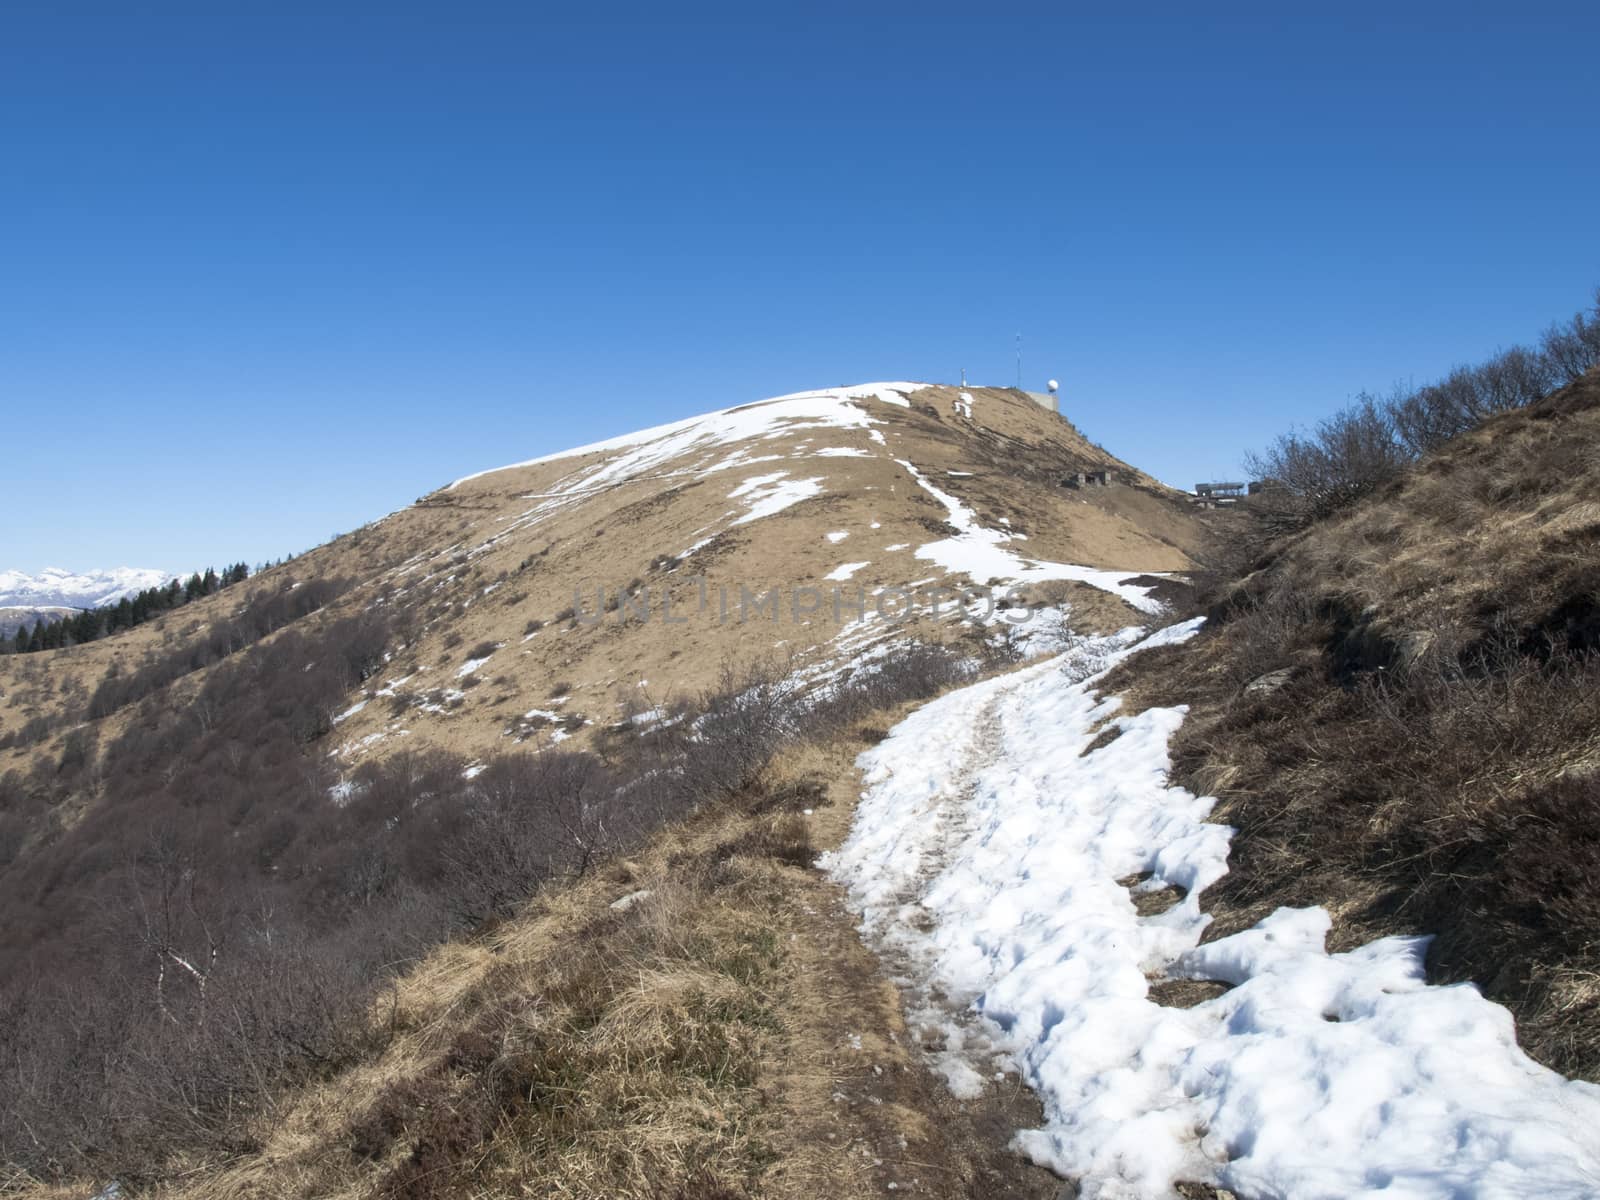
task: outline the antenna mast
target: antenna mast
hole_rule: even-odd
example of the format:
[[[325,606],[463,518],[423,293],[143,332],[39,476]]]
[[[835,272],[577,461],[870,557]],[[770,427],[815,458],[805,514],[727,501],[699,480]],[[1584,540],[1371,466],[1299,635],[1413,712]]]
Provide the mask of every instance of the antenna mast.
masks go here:
[[[1018,391],[1022,389],[1022,335],[1018,331],[1016,338],[1017,387]]]

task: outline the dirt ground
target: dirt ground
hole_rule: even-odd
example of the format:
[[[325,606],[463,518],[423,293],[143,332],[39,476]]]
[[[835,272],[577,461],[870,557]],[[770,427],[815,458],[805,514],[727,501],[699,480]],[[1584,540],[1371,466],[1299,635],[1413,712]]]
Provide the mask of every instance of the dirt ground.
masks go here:
[[[785,1116],[787,1163],[775,1172],[771,1194],[782,1197],[916,1195],[945,1198],[1060,1197],[1075,1194],[1067,1183],[1009,1150],[1012,1132],[1041,1122],[1039,1101],[1014,1074],[996,1082],[976,1101],[958,1101],[929,1069],[907,1032],[899,994],[859,939],[841,887],[817,870],[795,881],[798,920],[792,932],[797,981],[804,984],[789,1013],[795,1026],[794,1054],[778,1087]],[[851,762],[860,744],[807,750],[788,769],[821,784],[828,801],[811,815],[814,842],[822,849],[836,848],[848,833],[860,779]]]

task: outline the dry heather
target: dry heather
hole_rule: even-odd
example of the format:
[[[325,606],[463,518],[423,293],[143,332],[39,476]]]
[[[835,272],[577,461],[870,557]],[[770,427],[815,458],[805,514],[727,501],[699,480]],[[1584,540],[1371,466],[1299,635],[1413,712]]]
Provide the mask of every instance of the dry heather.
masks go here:
[[[856,786],[851,758],[902,707],[843,727],[835,739],[791,748],[751,786],[570,886],[546,889],[515,917],[434,952],[375,1002],[374,1022],[387,1032],[374,1055],[285,1096],[236,1131],[236,1153],[170,1165],[149,1195],[210,1200],[329,1197],[411,1198],[510,1195],[639,1200],[882,1195],[889,1185],[931,1196],[1051,1196],[1060,1182],[1011,1155],[996,1132],[1038,1118],[1031,1096],[1013,1079],[978,1101],[958,1105],[919,1064],[905,1038],[894,991],[856,940],[838,891],[810,866],[847,829]],[[16,1194],[44,1197],[83,1195],[90,1184],[37,1188],[18,1177]]]
[[[1173,745],[1177,780],[1220,799],[1215,818],[1238,827],[1230,875],[1207,896],[1219,917],[1211,936],[1231,932],[1280,904],[1325,904],[1336,914],[1334,940],[1341,948],[1394,931],[1435,933],[1429,968],[1440,980],[1472,980],[1513,1009],[1529,1052],[1569,1074],[1600,1076],[1600,695],[1600,392],[1600,376],[1591,376],[1531,408],[1496,419],[1438,452],[1371,500],[1264,551],[1241,582],[1220,587],[1206,632],[1191,645],[1142,655],[1110,681],[1134,702],[1190,703],[1192,713]]]

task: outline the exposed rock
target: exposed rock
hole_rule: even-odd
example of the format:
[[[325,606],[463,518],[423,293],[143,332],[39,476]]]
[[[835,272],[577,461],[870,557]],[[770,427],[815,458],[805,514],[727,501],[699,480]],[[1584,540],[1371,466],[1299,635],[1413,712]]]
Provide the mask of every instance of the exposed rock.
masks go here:
[[[1245,695],[1265,695],[1280,691],[1294,675],[1294,668],[1290,667],[1268,672],[1253,679],[1244,687]]]

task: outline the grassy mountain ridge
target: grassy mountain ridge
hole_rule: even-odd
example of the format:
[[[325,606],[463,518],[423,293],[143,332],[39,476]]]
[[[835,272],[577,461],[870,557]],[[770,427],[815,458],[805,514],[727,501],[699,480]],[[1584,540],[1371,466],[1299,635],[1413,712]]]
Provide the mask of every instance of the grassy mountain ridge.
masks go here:
[[[799,717],[793,705],[824,682],[840,727],[961,678],[975,657],[1003,663],[1015,651],[990,624],[926,615],[904,622],[789,606],[794,590],[1019,584],[1087,628],[1141,621],[1148,587],[1129,578],[1187,568],[1200,531],[1185,501],[1082,439],[1068,423],[1013,392],[904,386],[819,394],[711,415],[611,445],[475,476],[224,592],[95,643],[0,662],[0,958],[6,965],[0,1054],[18,1084],[0,1115],[4,1151],[30,1179],[101,1170],[133,1183],[164,1178],[177,1162],[259,1149],[279,1097],[367,1063],[388,1038],[376,992],[440,941],[514,918],[532,892],[589,877],[599,864],[647,844],[662,825],[749,790]],[[700,592],[786,596],[749,619],[631,620],[607,602],[621,588],[690,606]],[[1076,486],[1080,471],[1114,471],[1110,485]],[[780,667],[752,675],[728,667],[761,659]]]
[[[21,1191],[64,1197],[107,1180],[169,1196],[423,1198],[508,1192],[685,1200],[883,1194],[891,1184],[941,1196],[1057,1194],[1060,1182],[1000,1149],[1015,1129],[1037,1123],[1036,1099],[1007,1074],[960,1103],[926,1069],[893,987],[862,948],[835,887],[809,866],[842,837],[861,785],[852,761],[920,701],[1017,659],[1002,623],[841,621],[817,610],[719,622],[692,608],[700,587],[913,586],[927,580],[1020,583],[1076,632],[1150,621],[1150,587],[1177,596],[1182,582],[1132,572],[1193,572],[1207,533],[1184,501],[1084,442],[1069,425],[1007,392],[878,386],[762,413],[759,405],[464,479],[361,531],[183,611],[187,619],[41,658],[78,685],[34,701],[44,732],[11,748],[0,813],[28,822],[1,877],[10,960],[44,967],[57,987],[0,992],[0,1055],[19,1085],[0,1109],[0,1137]],[[1285,905],[1326,905],[1337,950],[1389,933],[1434,933],[1434,977],[1475,982],[1514,1010],[1527,1049],[1568,1074],[1596,1074],[1600,731],[1596,646],[1600,375],[1458,437],[1340,511],[1286,537],[1255,527],[1251,508],[1214,514],[1242,569],[1200,577],[1208,627],[1192,643],[1145,651],[1104,682],[1124,703],[1190,706],[1172,746],[1173,773],[1237,829],[1228,876],[1204,895],[1214,939]],[[697,620],[622,619],[645,594],[678,596]],[[1185,979],[1150,982],[1158,1003],[1189,1005],[1226,985]]]
[[[874,589],[951,575],[914,554],[945,524],[946,513],[899,465],[908,461],[969,507],[990,528],[1010,532],[1027,557],[1139,572],[1182,570],[1201,539],[1195,517],[1172,492],[1084,440],[1070,424],[1008,390],[924,387],[902,406],[861,397],[860,417],[845,427],[796,418],[718,441],[684,437],[638,470],[607,472],[626,451],[558,457],[486,473],[427,495],[414,504],[263,575],[243,600],[289,580],[350,579],[355,587],[345,605],[386,609],[417,632],[396,654],[385,677],[407,681],[340,725],[354,762],[404,728],[411,744],[492,752],[529,708],[549,708],[536,679],[572,684],[567,708],[600,725],[632,701],[617,692],[653,675],[689,692],[713,682],[722,658],[759,656],[780,639],[796,650],[813,648],[839,634],[840,622],[790,624],[777,639],[756,624],[734,622],[667,640],[649,625],[572,626],[574,603],[636,584],[661,592],[699,574],[732,591],[821,586],[841,563],[871,560],[848,581]],[[125,637],[52,656],[49,692],[24,664],[0,662],[0,739],[37,715],[61,723],[74,715],[60,693],[92,693],[112,671],[124,673],[202,633],[234,608],[210,605],[163,624],[150,637]],[[457,684],[467,651],[490,641],[503,651],[475,674],[495,686],[492,703]],[[755,516],[784,484],[815,480],[815,493],[768,516]],[[1122,481],[1113,487],[1076,489],[1060,486],[1069,472],[1112,469]],[[1104,621],[1125,620],[1129,609],[1085,588],[1067,585],[1084,610],[1105,606]],[[841,528],[852,540],[833,544],[824,535]]]

